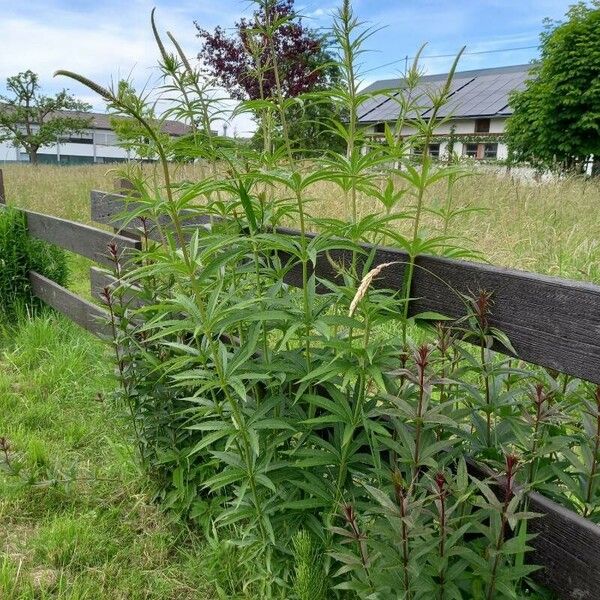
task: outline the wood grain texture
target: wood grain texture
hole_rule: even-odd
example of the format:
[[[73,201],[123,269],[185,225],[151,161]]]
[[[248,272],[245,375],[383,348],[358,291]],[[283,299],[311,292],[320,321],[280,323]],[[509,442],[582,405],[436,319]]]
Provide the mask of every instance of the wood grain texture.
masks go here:
[[[433,311],[455,318],[464,316],[468,311],[464,296],[471,296],[481,290],[491,291],[494,304],[491,310],[490,324],[507,335],[515,349],[517,356],[523,360],[600,384],[600,286],[582,282],[571,281],[477,263],[421,255],[417,259],[411,292],[410,314],[414,315],[426,311]],[[408,255],[395,248],[377,248],[373,265],[390,262],[396,263],[384,269],[373,285],[381,289],[398,290],[402,288]],[[331,280],[336,278],[336,272],[327,257],[319,256],[315,273],[318,277]],[[350,265],[351,253],[345,250],[336,250],[329,253],[331,259],[339,264]],[[296,267],[287,274],[286,282],[295,286],[302,286],[301,268]],[[368,253],[373,246],[362,245]]]
[[[95,222],[110,225],[122,231],[137,235],[143,231],[144,225],[138,216],[132,219],[123,217],[127,213],[134,213],[144,208],[142,204],[134,199],[128,199],[125,195],[96,191],[91,191],[91,219]],[[181,215],[187,238],[199,227],[207,227],[216,219],[208,215],[198,214],[192,211],[181,211]],[[148,218],[145,223],[149,238],[155,241],[163,241],[155,220]],[[167,232],[172,232],[172,223],[168,216],[163,214],[158,219],[158,224]]]
[[[123,195],[130,198],[140,197],[139,193],[135,188],[134,184],[128,179],[123,177],[114,179],[114,189],[116,194]],[[122,229],[118,227],[113,227],[113,231],[116,233],[132,239],[141,239],[140,235],[126,229]]]
[[[96,228],[74,222],[29,211],[23,210],[27,217],[27,223],[29,234],[34,237],[55,244],[60,247],[91,259],[109,267],[112,263],[107,253],[107,245],[114,241],[121,256],[126,260],[131,251],[141,247],[140,241],[134,239],[100,230]]]
[[[564,507],[537,493],[529,493],[529,510],[544,515],[529,522],[528,531],[537,535],[530,544],[534,549],[530,563],[544,566],[535,576],[536,580],[554,591],[563,600],[595,600],[600,598],[600,527],[585,519]]]
[[[6,197],[4,183],[3,171],[0,168],[0,204],[6,204]]]
[[[88,331],[97,336],[105,338],[111,338],[111,329],[108,322],[109,315],[107,311],[76,295],[70,291],[38,273],[31,271],[29,275],[30,283],[35,296]]]

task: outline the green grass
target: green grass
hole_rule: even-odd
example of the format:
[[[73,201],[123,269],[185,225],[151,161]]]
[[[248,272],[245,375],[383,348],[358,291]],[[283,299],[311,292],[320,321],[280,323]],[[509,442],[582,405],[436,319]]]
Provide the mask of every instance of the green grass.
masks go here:
[[[151,501],[151,487],[135,461],[131,438],[118,409],[111,400],[115,384],[108,348],[64,319],[49,313],[4,330],[0,336],[0,433],[9,443],[8,464],[0,453],[0,599],[23,600],[38,598],[83,599],[212,598],[202,574],[205,570],[200,543],[182,524],[172,523]]]
[[[482,171],[458,181],[454,193],[454,207],[481,209],[459,217],[452,223],[448,234],[468,239],[468,246],[478,250],[492,264],[557,276],[600,283],[600,221],[597,217],[600,181],[571,177],[540,182],[528,181],[500,172],[489,171]],[[8,202],[17,206],[90,224],[89,193],[91,189],[112,190],[114,178],[120,176],[117,169],[99,165],[70,167],[17,165],[7,165],[3,167]],[[338,188],[328,183],[318,183],[310,191],[310,196],[318,200],[310,205],[310,212],[316,215],[341,217],[347,209]],[[431,188],[427,198],[427,208],[439,208],[446,200],[446,184]],[[174,172],[174,181],[202,176],[200,167],[193,165],[180,165]],[[382,208],[378,201],[360,198],[359,213],[363,215]],[[440,230],[440,219],[426,211],[423,227],[430,233]],[[76,260],[72,263],[77,273],[83,274],[85,264]]]

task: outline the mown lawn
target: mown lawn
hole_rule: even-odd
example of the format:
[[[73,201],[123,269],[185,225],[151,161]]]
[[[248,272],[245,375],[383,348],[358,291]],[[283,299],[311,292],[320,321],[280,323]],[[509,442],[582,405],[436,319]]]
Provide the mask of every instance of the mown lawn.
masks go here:
[[[17,325],[3,326],[0,337],[0,435],[5,439],[0,445],[0,599],[5,600],[55,598],[63,600],[98,599],[192,599],[213,597],[202,575],[206,570],[199,541],[181,524],[171,522],[151,500],[151,488],[136,462],[130,436],[120,408],[114,405],[112,363],[107,347],[58,315],[48,313]]]

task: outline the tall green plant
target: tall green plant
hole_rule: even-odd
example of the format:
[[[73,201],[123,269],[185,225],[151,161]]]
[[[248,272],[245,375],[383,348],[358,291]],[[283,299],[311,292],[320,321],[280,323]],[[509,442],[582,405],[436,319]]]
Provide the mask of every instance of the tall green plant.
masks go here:
[[[0,314],[4,317],[9,318],[14,317],[16,311],[21,310],[38,305],[32,294],[28,276],[29,271],[35,271],[64,286],[68,277],[68,270],[65,252],[56,247],[29,237],[24,213],[10,208],[0,209]]]
[[[203,527],[216,553],[233,544],[241,560],[251,560],[256,575],[247,586],[256,597],[290,597],[429,598],[512,597],[532,568],[514,559],[515,550],[525,554],[527,535],[511,538],[512,529],[530,516],[522,509],[513,456],[506,490],[469,476],[463,454],[472,452],[505,471],[504,442],[517,446],[524,420],[506,399],[523,394],[516,369],[499,367],[491,346],[508,342],[503,335],[478,319],[477,302],[464,298],[465,318],[430,332],[417,326],[440,315],[410,313],[411,287],[421,253],[464,251],[446,236],[427,237],[421,226],[433,183],[445,179],[450,186],[459,173],[457,166],[434,163],[426,151],[419,164],[410,159],[410,146],[427,146],[441,120],[436,117],[451,92],[451,75],[439,91],[421,92],[414,64],[404,119],[417,133],[402,138],[402,127],[387,132],[385,145],[370,143],[358,126],[357,111],[378,92],[362,93],[356,63],[368,36],[345,1],[336,16],[333,29],[342,81],[327,93],[347,120],[327,124],[344,142],[344,152],[324,151],[322,158],[307,160],[292,151],[286,121],[286,100],[276,77],[273,97],[243,103],[239,110],[278,116],[285,148],[273,148],[268,123],[262,150],[235,147],[208,135],[220,109],[201,73],[194,69],[171,33],[172,53],[151,20],[161,59],[162,94],[171,100],[167,114],[187,121],[191,131],[182,142],[161,135],[161,116],[149,111],[149,99],[122,86],[109,90],[78,75],[62,71],[104,96],[115,115],[133,118],[159,162],[155,174],[129,173],[138,192],[135,207],[121,215],[141,230],[145,248],[130,264],[120,264],[114,248],[117,288],[104,290],[115,331],[115,350],[126,401],[139,438],[140,455],[156,479],[162,500]],[[347,206],[347,216],[320,220],[310,214],[318,185],[337,185]],[[173,160],[180,152],[210,164],[197,181],[179,181]],[[406,252],[406,259],[384,263],[361,242],[394,243]],[[390,269],[405,273],[401,292],[379,288],[378,279]],[[272,38],[285,21],[273,19],[259,32],[275,69]],[[521,449],[526,461],[543,461],[549,446]],[[301,229],[291,236],[280,228],[293,220]],[[419,107],[434,104],[433,116],[423,120]],[[474,435],[483,413],[483,443]],[[409,236],[400,235],[395,223],[408,224]],[[365,211],[365,204],[375,198],[380,209]],[[320,95],[312,93],[302,101],[319,102]],[[468,350],[466,342],[476,340],[479,351]],[[514,391],[501,395],[502,386],[511,384]],[[322,278],[322,265],[328,265],[330,276]],[[288,285],[291,278],[300,284],[300,291]],[[199,217],[209,224],[198,228]]]

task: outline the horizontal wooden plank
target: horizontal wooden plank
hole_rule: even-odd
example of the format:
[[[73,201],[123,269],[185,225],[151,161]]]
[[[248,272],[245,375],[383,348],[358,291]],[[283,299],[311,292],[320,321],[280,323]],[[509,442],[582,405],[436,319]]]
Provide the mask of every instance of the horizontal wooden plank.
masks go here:
[[[109,266],[113,264],[107,253],[108,243],[115,243],[120,254],[124,257],[133,250],[141,247],[140,242],[131,238],[108,232],[89,226],[55,217],[24,210],[27,217],[27,223],[29,234],[34,237],[55,244],[60,247],[91,259],[101,264]]]
[[[427,311],[434,311],[455,318],[463,316],[468,312],[462,296],[471,296],[481,290],[491,292],[493,303],[489,323],[506,334],[515,348],[517,356],[524,360],[600,384],[600,286],[475,263],[430,256],[417,257],[411,293],[413,300],[410,311],[412,315]],[[381,247],[377,249],[373,265],[390,262],[396,263],[383,270],[373,285],[381,289],[398,290],[402,288],[408,255],[398,249]],[[334,268],[326,257],[320,256],[317,262],[316,275],[324,279],[335,279],[336,275]],[[351,251],[335,250],[328,254],[337,264],[350,265]],[[286,280],[291,285],[302,286],[301,268],[297,266],[289,273]],[[369,252],[373,247],[365,244],[363,248]]]
[[[138,217],[131,219],[123,217],[128,213],[134,213],[144,208],[143,204],[136,200],[123,195],[92,190],[90,200],[91,218],[94,222],[110,225],[118,229],[139,235],[144,227],[142,220]],[[200,227],[206,227],[217,219],[209,215],[199,214],[193,211],[181,211],[181,215],[187,235],[191,235],[194,230]],[[146,221],[146,227],[149,238],[156,241],[162,241],[157,223],[149,217]],[[165,230],[169,231],[171,227],[171,221],[168,216],[163,214],[159,216],[158,222]]]
[[[600,384],[600,286],[475,263],[422,255],[417,259],[411,295],[415,300],[411,304],[411,315],[426,311],[435,311],[454,318],[466,315],[465,295],[471,296],[481,290],[492,293],[493,306],[489,323],[506,334],[515,348],[517,356],[523,360]],[[406,253],[394,248],[381,247],[376,249],[374,265],[386,262],[397,263],[385,269],[374,283],[376,287],[394,290],[401,289],[408,257]],[[135,205],[134,200],[126,204],[124,196],[92,192],[92,219],[108,224],[118,214]],[[336,273],[328,258],[320,255],[315,273],[322,279],[335,279]],[[329,257],[338,264],[349,265],[352,253],[343,249],[329,252]],[[286,282],[296,287],[302,284],[301,270],[298,265],[287,275]],[[194,227],[196,222],[205,227],[210,217],[193,213],[190,218],[190,227]],[[280,228],[278,232],[293,236],[300,235],[296,230]],[[364,243],[363,249],[369,253],[374,247]]]
[[[462,295],[472,295],[480,290],[491,292],[494,303],[490,323],[508,335],[521,359],[579,377],[600,383],[600,287],[587,283],[571,281],[485,265],[422,255],[417,260],[413,284],[411,314],[427,311],[435,311],[453,317],[462,317],[467,311]],[[530,561],[544,566],[535,577],[564,599],[587,598],[600,598],[600,528],[569,510],[536,493],[529,494],[530,510],[544,515],[530,523],[530,531],[539,535],[533,540],[534,554]],[[405,253],[393,248],[377,248],[373,265],[389,262],[396,263],[383,271],[375,283],[376,287],[395,290],[401,289],[408,257]],[[102,200],[103,208],[95,213],[99,222],[113,223],[114,215],[126,209],[113,194],[106,194]],[[315,273],[321,278],[332,279],[337,276],[329,261],[320,256]],[[348,265],[352,254],[347,251],[334,251],[329,254],[335,262]],[[300,269],[294,269],[287,277],[288,284],[301,286]],[[281,233],[297,236],[300,232],[281,229]],[[365,252],[372,250],[372,246],[364,245]]]
[[[47,278],[33,271],[29,275],[30,283],[35,296],[88,331],[100,337],[108,338],[112,337],[111,329],[108,321],[109,313],[105,310],[82,298]]]
[[[530,521],[528,530],[538,536],[531,543],[534,550],[531,560],[533,564],[543,565],[543,569],[536,574],[536,580],[554,591],[563,600],[595,599],[600,598],[600,527],[564,507],[537,493],[530,493],[529,509],[533,512],[542,513],[542,517]]]
[[[119,281],[113,276],[105,271],[92,266],[90,269],[90,289],[92,297],[97,299],[103,302],[103,293],[106,288],[113,290],[119,286]],[[126,304],[133,308],[141,308],[145,304],[138,294],[134,293],[126,288],[124,288],[123,299]]]
[[[526,559],[528,563],[544,567],[534,573],[534,579],[554,592],[562,600],[595,599],[600,597],[600,527],[561,505],[535,492],[527,493],[529,511],[542,515],[528,522],[528,532],[536,535],[529,544],[533,549]],[[477,478],[491,480],[496,493],[503,498],[502,487],[503,478],[496,475],[487,466],[469,459],[468,464],[469,473]]]

